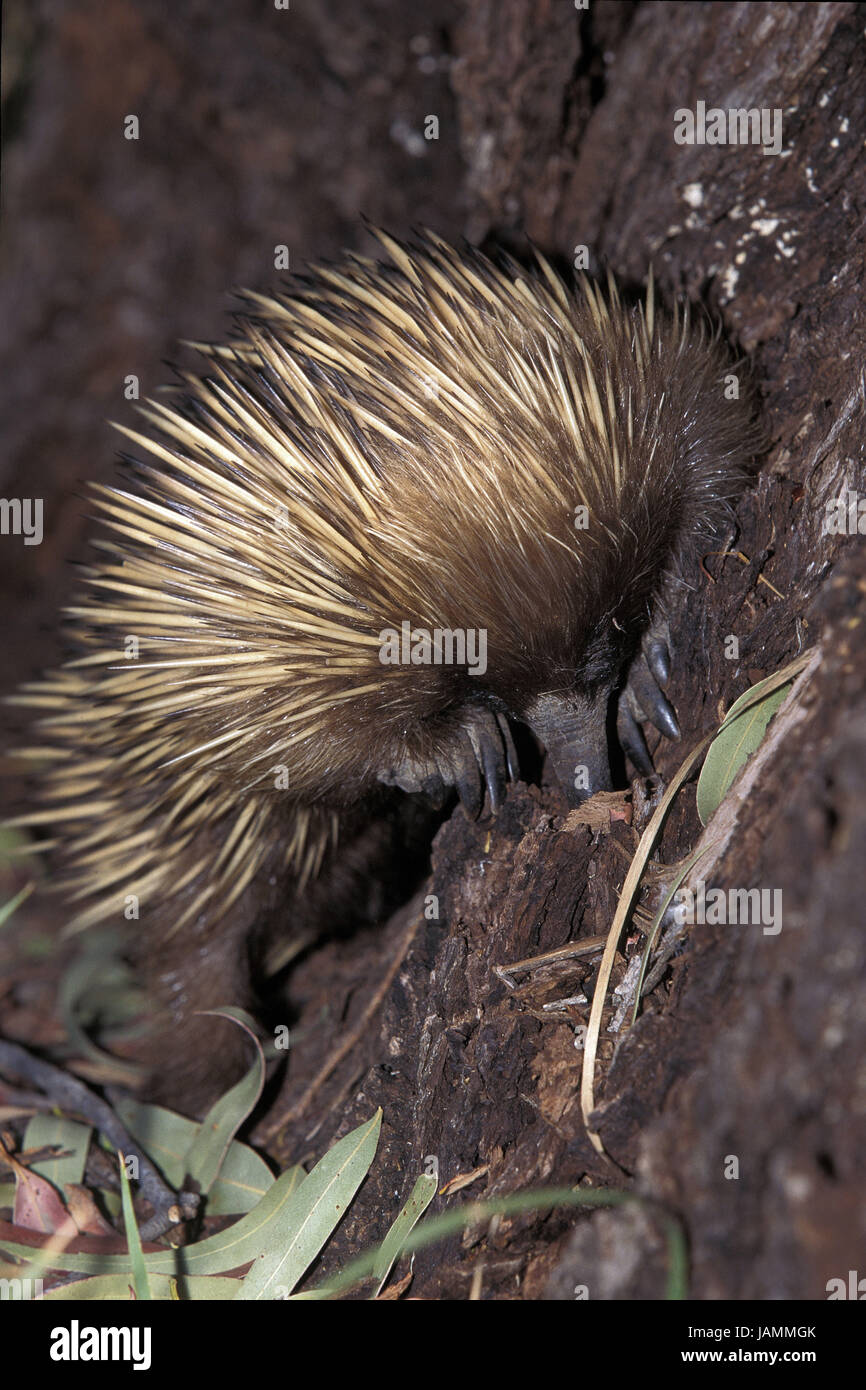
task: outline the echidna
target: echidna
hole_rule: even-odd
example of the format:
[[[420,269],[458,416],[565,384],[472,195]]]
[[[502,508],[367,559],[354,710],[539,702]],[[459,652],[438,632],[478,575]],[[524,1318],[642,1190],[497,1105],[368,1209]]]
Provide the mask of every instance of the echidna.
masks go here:
[[[494,811],[517,768],[509,721],[523,721],[537,734],[571,798],[609,786],[607,726],[618,708],[622,743],[641,772],[649,762],[637,719],[648,716],[668,735],[678,730],[663,694],[669,659],[658,625],[665,588],[699,535],[712,533],[739,488],[754,441],[748,389],[737,391],[731,356],[719,338],[685,311],[663,314],[650,291],[639,307],[624,304],[610,279],[606,295],[584,278],[572,294],[542,258],[535,273],[452,249],[431,234],[404,245],[379,232],[392,265],[354,256],[296,278],[272,299],[249,293],[236,336],[225,346],[203,346],[208,375],[185,374],[171,396],[142,409],[155,434],[121,430],[151,461],[127,460],[129,487],[93,489],[108,535],[71,616],[79,657],[21,697],[41,710],[39,755],[47,761],[42,809],[26,820],[51,826],[59,887],[78,906],[69,929],[132,917],[133,951],[176,1028],[162,1049],[163,1090],[212,1072],[213,1056],[193,1057],[184,1031],[193,1009],[246,998],[244,938],[259,916],[258,884],[308,883],[330,850],[341,816],[363,806],[378,783],[440,798],[454,786],[470,814],[479,814],[486,789]]]

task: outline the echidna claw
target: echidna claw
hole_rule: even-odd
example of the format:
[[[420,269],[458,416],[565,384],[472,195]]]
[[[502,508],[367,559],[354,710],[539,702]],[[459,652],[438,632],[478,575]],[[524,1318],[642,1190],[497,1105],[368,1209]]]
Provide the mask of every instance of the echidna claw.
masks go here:
[[[476,765],[480,766],[487,790],[492,811],[497,813],[505,797],[507,752],[504,745],[501,727],[496,717],[489,709],[480,706],[467,728],[475,756]]]
[[[483,804],[483,793],[479,771],[480,752],[468,729],[460,729],[452,746],[450,762],[452,783],[456,788],[461,802],[468,816],[475,820],[480,814]]]
[[[507,773],[509,780],[515,781],[519,780],[519,761],[510,726],[506,716],[498,712],[496,719],[500,729],[505,747]]]
[[[648,720],[668,739],[680,739],[681,733],[673,708],[659,687],[667,684],[670,676],[670,653],[666,634],[661,624],[655,624],[645,636],[642,647],[629,668],[627,682],[619,701],[617,732],[623,749],[641,775],[646,776],[653,774],[652,762],[640,724]]]
[[[508,778],[515,779],[519,772],[517,755],[506,717],[482,705],[470,705],[461,710],[458,722],[436,740],[434,749],[426,759],[403,757],[395,766],[380,774],[380,780],[387,785],[395,785],[407,792],[423,792],[439,807],[444,801],[446,788],[455,788],[468,817],[475,819],[482,813],[485,788],[492,812],[498,811],[503,803]]]
[[[670,677],[670,654],[667,642],[654,632],[650,632],[643,644],[643,653],[650,671],[659,686],[665,687]]]
[[[626,701],[621,700],[618,713],[617,732],[622,749],[641,776],[650,777],[655,772],[642,729]]]

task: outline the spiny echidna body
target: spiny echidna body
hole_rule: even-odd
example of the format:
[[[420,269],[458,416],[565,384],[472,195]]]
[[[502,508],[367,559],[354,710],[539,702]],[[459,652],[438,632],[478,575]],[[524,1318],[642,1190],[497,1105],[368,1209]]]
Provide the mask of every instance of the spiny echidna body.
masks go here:
[[[122,919],[132,894],[139,902],[140,955],[175,1013],[228,1001],[219,942],[236,940],[255,915],[240,903],[256,879],[307,881],[316,874],[346,808],[361,806],[378,783],[440,796],[451,785],[476,814],[487,786],[495,810],[516,763],[507,720],[523,720],[539,735],[568,791],[583,766],[586,792],[608,784],[606,724],[611,696],[620,690],[620,727],[634,761],[646,762],[635,716],[647,712],[669,733],[677,727],[653,677],[665,681],[666,654],[658,642],[639,650],[668,580],[697,536],[711,532],[740,486],[753,441],[748,394],[725,390],[732,360],[720,340],[685,314],[622,303],[611,281],[606,297],[584,280],[572,296],[544,262],[536,276],[451,249],[429,234],[409,247],[380,234],[392,265],[354,257],[296,279],[273,299],[251,294],[235,340],[207,348],[208,375],[186,375],[171,396],[144,409],[154,437],[123,429],[150,462],[128,461],[130,488],[95,488],[97,508],[109,532],[71,615],[80,657],[21,697],[39,708],[46,804],[30,819],[51,826],[63,891],[78,904],[72,927]],[[447,661],[456,634],[485,659]]]

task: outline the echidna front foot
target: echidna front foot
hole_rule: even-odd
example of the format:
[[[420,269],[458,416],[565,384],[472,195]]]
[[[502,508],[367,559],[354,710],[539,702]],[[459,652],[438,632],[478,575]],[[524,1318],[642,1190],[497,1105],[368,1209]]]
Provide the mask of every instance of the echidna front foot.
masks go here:
[[[507,718],[483,705],[465,706],[448,732],[437,736],[429,753],[424,756],[406,755],[380,774],[379,781],[411,793],[423,793],[437,805],[443,805],[450,789],[455,789],[468,815],[475,820],[482,811],[486,789],[492,811],[496,812],[503,803],[507,778],[516,779],[519,769],[517,756]]]
[[[641,725],[648,720],[665,736],[672,739],[680,739],[680,729],[672,706],[663,693],[670,676],[670,640],[667,624],[658,619],[646,632],[640,649],[630,666],[626,683],[619,701],[617,724],[617,733],[623,750],[641,775],[652,776],[654,770]]]

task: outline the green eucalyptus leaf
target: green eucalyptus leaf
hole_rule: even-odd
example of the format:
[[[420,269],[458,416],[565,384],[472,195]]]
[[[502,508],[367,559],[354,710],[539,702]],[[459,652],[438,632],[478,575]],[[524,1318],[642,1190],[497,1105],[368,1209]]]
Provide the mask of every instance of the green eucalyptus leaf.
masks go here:
[[[699,777],[697,789],[697,809],[703,826],[709,822],[741,769],[760,744],[770,720],[783,702],[792,686],[790,682],[774,689],[763,698],[754,702],[752,690],[747,692],[733,706],[708,751]],[[736,712],[738,704],[742,712]]]

